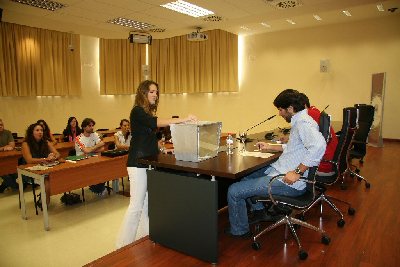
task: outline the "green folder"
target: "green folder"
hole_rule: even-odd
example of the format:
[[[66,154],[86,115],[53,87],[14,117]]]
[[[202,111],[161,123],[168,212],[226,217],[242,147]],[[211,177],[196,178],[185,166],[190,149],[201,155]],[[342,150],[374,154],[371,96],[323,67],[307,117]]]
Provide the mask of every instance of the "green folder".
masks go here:
[[[80,156],[69,156],[65,158],[66,160],[77,161],[82,160],[88,157],[84,156],[86,155],[82,155]]]

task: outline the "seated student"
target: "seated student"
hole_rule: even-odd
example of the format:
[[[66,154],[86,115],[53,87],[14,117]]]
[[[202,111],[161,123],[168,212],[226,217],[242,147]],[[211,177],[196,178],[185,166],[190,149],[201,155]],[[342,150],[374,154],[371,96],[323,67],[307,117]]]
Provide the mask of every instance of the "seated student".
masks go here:
[[[95,123],[94,119],[89,118],[85,118],[82,122],[81,127],[83,131],[80,135],[76,137],[75,142],[75,148],[77,156],[88,154],[96,153],[104,151],[105,144],[100,138],[98,134],[93,131]],[[105,187],[105,183],[100,183],[100,184],[89,186],[90,190],[94,193],[98,195],[102,195],[106,192]]]
[[[48,125],[43,119],[39,119],[37,122],[37,123],[42,125],[43,129],[44,138],[49,141],[54,145],[56,145],[58,141],[56,140],[52,134],[50,129]]]
[[[14,139],[11,132],[10,131],[5,129],[4,126],[2,119],[0,119],[0,153],[3,151],[10,151],[14,149],[15,148],[15,144]],[[16,182],[16,177],[15,173],[10,175],[6,175],[2,176],[3,181],[0,186],[0,193],[3,193],[6,188],[10,187],[16,189],[18,189],[18,185]]]
[[[82,131],[78,124],[76,117],[70,117],[68,120],[67,125],[63,132],[63,138],[65,142],[75,142],[76,137],[80,135],[82,132]]]
[[[120,123],[121,130],[119,131],[114,134],[115,144],[116,149],[121,150],[129,150],[130,142],[132,137],[130,133],[130,124],[129,120],[125,119],[122,119]]]
[[[330,128],[330,138],[328,141],[326,149],[323,158],[323,160],[332,160],[338,143],[338,139],[332,126]],[[303,93],[299,93],[308,111],[308,115],[312,117],[317,123],[318,125],[319,121],[321,112],[314,106],[310,106],[310,102],[308,97]],[[333,167],[331,163],[322,160],[318,168],[317,174],[321,176],[328,175],[332,175],[333,169]]]
[[[50,141],[45,138],[44,133],[43,126],[38,123],[34,123],[29,126],[26,132],[25,140],[22,144],[22,152],[23,158],[28,165],[32,163],[37,164],[54,162],[56,160],[60,158],[60,154],[57,151],[54,146]]]
[[[250,197],[257,195],[264,196],[268,196],[268,186],[272,177],[281,174],[286,175],[272,183],[271,190],[272,194],[276,194],[290,196],[300,196],[306,192],[306,183],[298,178],[302,176],[307,176],[308,168],[314,166],[318,165],[324,153],[326,146],[325,140],[319,131],[318,124],[308,115],[303,102],[301,101],[298,91],[291,89],[286,89],[279,94],[275,99],[273,103],[278,110],[281,117],[291,124],[291,132],[288,143],[285,146],[277,145],[272,146],[261,141],[256,144],[262,149],[282,151],[281,155],[277,161],[266,167],[258,170],[245,177],[239,182],[233,183],[228,189],[228,205],[230,228],[225,231],[233,237],[246,238],[251,237],[246,205],[246,200]],[[262,203],[251,204],[254,212],[253,222],[261,220],[265,218],[266,212]]]

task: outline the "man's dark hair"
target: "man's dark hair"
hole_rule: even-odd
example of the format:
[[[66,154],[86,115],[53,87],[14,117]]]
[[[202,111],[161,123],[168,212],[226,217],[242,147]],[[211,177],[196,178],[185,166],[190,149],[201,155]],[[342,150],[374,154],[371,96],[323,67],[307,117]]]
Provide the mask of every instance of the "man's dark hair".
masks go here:
[[[308,96],[303,93],[299,93],[301,100],[306,107],[309,108],[310,108],[310,102]]]
[[[82,121],[81,126],[82,130],[84,128],[90,124],[93,123],[91,124],[95,125],[95,121],[93,119],[89,118],[86,118]]]
[[[295,113],[305,109],[303,101],[301,99],[300,95],[298,91],[293,89],[286,89],[280,93],[275,99],[273,103],[275,107],[280,108],[286,109],[290,106],[292,106]]]

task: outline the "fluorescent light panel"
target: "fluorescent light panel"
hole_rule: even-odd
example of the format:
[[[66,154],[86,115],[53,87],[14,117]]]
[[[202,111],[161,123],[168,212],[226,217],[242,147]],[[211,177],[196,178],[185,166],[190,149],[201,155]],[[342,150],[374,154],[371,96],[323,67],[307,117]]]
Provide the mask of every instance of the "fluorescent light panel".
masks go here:
[[[317,21],[321,21],[323,19],[318,15],[314,14],[313,16]]]
[[[155,27],[155,25],[150,24],[142,22],[136,21],[130,19],[124,18],[118,17],[120,18],[117,18],[107,21],[109,23],[115,24],[123,26],[137,29],[141,30]]]
[[[272,28],[270,27],[272,26],[264,22],[262,22],[261,25],[268,28]]]
[[[350,16],[348,17],[352,16],[350,12],[348,10],[344,10],[342,11],[346,16]]]
[[[240,26],[241,29],[249,31],[251,29],[245,26]]]
[[[385,10],[383,6],[383,4],[377,4],[377,7],[378,11],[382,12],[386,11]]]
[[[214,14],[214,12],[184,1],[180,0],[177,1],[168,3],[160,6],[180,13],[194,17],[201,17]]]
[[[45,9],[50,11],[54,11],[61,8],[66,7],[66,5],[58,2],[45,0],[13,0],[11,1],[15,2],[28,5],[39,8]]]

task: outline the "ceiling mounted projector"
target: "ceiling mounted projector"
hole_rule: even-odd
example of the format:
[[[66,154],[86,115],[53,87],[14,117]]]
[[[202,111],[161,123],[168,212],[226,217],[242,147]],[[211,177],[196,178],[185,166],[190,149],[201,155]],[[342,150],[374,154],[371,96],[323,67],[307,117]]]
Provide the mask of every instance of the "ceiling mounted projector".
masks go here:
[[[197,30],[198,31],[187,34],[187,40],[190,41],[204,41],[208,40],[208,35],[205,33],[200,32],[200,29],[202,28],[197,28]]]
[[[152,36],[150,34],[142,33],[129,33],[129,37],[128,38],[131,44],[132,43],[147,44],[151,45],[152,41]]]

